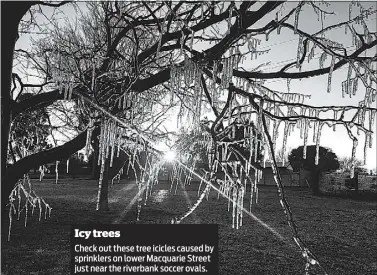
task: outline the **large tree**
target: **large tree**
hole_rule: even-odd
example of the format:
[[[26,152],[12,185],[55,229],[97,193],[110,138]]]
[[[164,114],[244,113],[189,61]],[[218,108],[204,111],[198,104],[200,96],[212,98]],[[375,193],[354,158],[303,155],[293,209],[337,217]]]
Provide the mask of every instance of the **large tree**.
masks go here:
[[[294,169],[297,171],[301,169],[305,169],[310,171],[317,170],[317,169],[323,172],[334,171],[338,169],[340,165],[337,157],[335,153],[330,150],[332,149],[321,147],[323,146],[318,146],[318,155],[317,152],[317,148],[314,144],[305,148],[301,146],[292,150],[288,156],[288,159]],[[317,155],[318,157],[317,164],[316,163],[316,159]]]
[[[332,152],[331,149],[322,147],[322,146],[311,145],[309,146],[300,146],[292,150],[288,156],[288,159],[294,170],[298,171],[301,169],[311,171],[311,186],[313,193],[316,195],[320,193],[319,187],[320,173],[325,172],[334,171],[339,168],[339,162],[335,153]]]
[[[358,3],[350,3],[350,19],[325,26],[320,22],[317,29],[306,30],[301,22],[303,12],[312,12],[321,18],[332,15],[328,6],[313,2],[286,3],[280,1],[254,2],[124,2],[88,3],[86,10],[78,11],[77,22],[63,26],[50,24],[45,38],[36,40],[32,49],[19,55],[33,62],[35,71],[50,83],[28,100],[17,103],[11,97],[12,58],[5,62],[8,77],[2,102],[8,107],[2,114],[3,132],[8,140],[10,122],[19,114],[48,105],[57,100],[73,101],[80,106],[78,113],[88,122],[94,119],[94,137],[98,137],[102,174],[106,175],[107,163],[111,162],[114,148],[120,144],[130,156],[134,150],[147,149],[152,151],[155,142],[166,134],[158,129],[160,115],[164,117],[167,107],[176,106],[179,110],[178,121],[198,130],[202,114],[209,111],[213,118],[209,128],[210,137],[206,144],[211,148],[209,184],[231,186],[226,196],[236,198],[233,209],[236,214],[248,182],[235,181],[230,176],[217,181],[215,172],[220,162],[226,172],[228,167],[237,174],[259,173],[259,167],[249,154],[239,148],[263,148],[264,158],[272,161],[280,200],[295,239],[309,266],[318,264],[317,259],[300,239],[289,205],[284,195],[280,174],[276,167],[275,152],[279,130],[283,130],[283,156],[289,135],[296,127],[300,130],[304,145],[308,143],[308,130],[312,128],[316,145],[320,144],[323,127],[343,126],[353,142],[352,155],[354,159],[358,140],[356,131],[366,137],[366,149],[371,141],[376,109],[372,104],[376,96],[375,57],[373,52],[377,45],[376,35],[370,31],[365,19],[376,11],[360,8]],[[357,92],[365,94],[361,101],[349,106],[312,106],[303,102],[308,98],[301,94],[272,90],[265,80],[282,79],[290,80],[327,76],[328,91],[338,83],[331,83],[333,74],[345,67],[349,69],[341,86],[342,93],[352,96]],[[28,156],[18,161],[8,170],[2,169],[2,191],[5,198],[17,180],[33,166],[59,159],[84,147],[87,140],[86,128],[73,139],[60,146]],[[278,64],[270,70],[265,70],[266,64],[254,62],[258,56],[270,53],[259,44],[280,32],[293,33],[298,41],[296,58]],[[331,38],[332,30],[345,27],[354,45],[350,48]],[[7,40],[10,58],[13,52],[20,15],[12,23],[13,38]],[[235,125],[243,124],[244,134],[242,140],[234,140]],[[147,182],[155,171],[150,164],[142,171],[149,171],[148,176],[142,175],[141,182]],[[313,65],[314,55],[320,55],[319,65]],[[252,131],[251,120],[256,124],[256,131]],[[19,10],[21,16],[30,6],[25,5],[25,10]],[[249,182],[254,191],[257,182]],[[1,148],[6,152],[8,141]],[[147,156],[145,163],[152,163]],[[307,60],[312,66],[306,67]],[[155,156],[160,154],[153,150]]]

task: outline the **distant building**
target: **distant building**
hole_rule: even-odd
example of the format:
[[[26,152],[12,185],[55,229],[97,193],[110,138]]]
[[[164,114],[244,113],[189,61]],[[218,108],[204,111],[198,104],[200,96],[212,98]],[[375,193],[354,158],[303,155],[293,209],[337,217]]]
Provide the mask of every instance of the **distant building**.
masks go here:
[[[304,181],[300,180],[300,172],[294,172],[293,169],[292,165],[288,162],[283,163],[281,162],[277,162],[277,167],[279,171],[283,185],[286,186],[306,186],[308,185]],[[272,162],[266,162],[264,166],[262,162],[262,172],[263,170],[262,178],[259,183],[259,185],[272,185],[270,186],[276,185],[276,183],[274,179],[274,174],[272,168],[273,165]]]

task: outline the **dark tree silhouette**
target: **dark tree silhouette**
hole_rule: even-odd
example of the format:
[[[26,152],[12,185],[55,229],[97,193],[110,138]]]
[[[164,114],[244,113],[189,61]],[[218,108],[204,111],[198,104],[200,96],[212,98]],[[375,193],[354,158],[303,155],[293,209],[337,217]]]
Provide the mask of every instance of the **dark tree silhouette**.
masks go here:
[[[319,146],[319,158],[318,165],[315,164],[316,154],[316,145],[311,145],[306,147],[306,157],[304,160],[304,146],[300,146],[294,149],[289,153],[288,158],[289,161],[295,171],[299,171],[301,169],[305,169],[311,171],[318,170],[322,172],[326,172],[333,171],[339,169],[340,165],[337,157],[335,153],[331,151],[331,149]]]
[[[293,168],[297,171],[301,169],[305,169],[311,171],[312,176],[311,187],[314,195],[318,195],[320,192],[319,187],[320,173],[325,172],[333,171],[339,169],[340,165],[338,160],[336,154],[331,151],[331,149],[318,146],[318,154],[316,145],[307,146],[306,153],[303,145],[291,151],[288,158]],[[316,164],[317,160],[319,162]]]
[[[42,108],[26,113],[21,114],[13,120],[12,124],[11,135],[11,143],[9,144],[10,156],[10,160],[15,163],[17,160],[22,158],[26,156],[52,147],[52,145],[48,143],[48,137],[51,132],[51,127],[49,123],[49,116],[47,112],[46,108]],[[19,97],[19,101],[26,100],[34,95],[25,93]]]

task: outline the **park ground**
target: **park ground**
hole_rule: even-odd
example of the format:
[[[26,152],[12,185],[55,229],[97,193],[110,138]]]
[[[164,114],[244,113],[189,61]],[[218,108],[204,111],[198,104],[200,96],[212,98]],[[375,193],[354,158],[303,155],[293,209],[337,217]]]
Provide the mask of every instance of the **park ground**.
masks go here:
[[[44,179],[41,183],[34,178],[33,182],[36,193],[43,197],[53,209],[50,218],[39,222],[36,214],[28,220],[27,227],[24,227],[24,214],[19,221],[14,221],[12,226],[11,241],[6,241],[7,230],[2,229],[2,275],[45,274],[64,275],[69,274],[70,248],[70,224],[117,223],[136,223],[137,204],[130,204],[138,189],[135,183],[125,181],[111,186],[109,194],[110,211],[105,213],[95,211],[98,181],[79,179],[62,179],[57,186],[52,179]],[[269,274],[304,274],[305,263],[294,242],[279,202],[276,187],[259,187],[259,202],[251,206],[251,213],[268,225],[270,230],[248,215],[244,216],[243,226],[237,230],[232,228],[232,213],[227,211],[228,203],[224,198],[218,199],[215,191],[211,190],[208,200],[204,200],[194,213],[184,220],[184,223],[214,223],[219,225],[219,274],[258,275]],[[287,188],[285,192],[303,239],[316,255],[329,274],[349,275],[353,274],[368,275],[377,274],[377,203],[372,201],[362,201],[332,197],[313,197],[307,188]],[[139,223],[170,223],[172,218],[182,216],[191,205],[195,204],[198,197],[198,184],[193,183],[184,190],[179,185],[176,191],[169,192],[171,185],[164,183],[154,186],[146,205],[142,207]],[[249,199],[245,199],[245,207],[249,210]]]

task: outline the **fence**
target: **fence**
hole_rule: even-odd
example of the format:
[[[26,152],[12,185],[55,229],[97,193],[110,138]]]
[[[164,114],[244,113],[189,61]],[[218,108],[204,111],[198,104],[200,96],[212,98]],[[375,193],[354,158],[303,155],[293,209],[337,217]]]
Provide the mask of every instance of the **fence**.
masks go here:
[[[351,179],[349,174],[345,173],[324,173],[320,175],[319,184],[319,189],[321,193],[326,194],[345,194],[362,193],[366,193],[377,194],[377,176],[361,175],[355,174],[355,178]]]
[[[281,175],[281,179],[284,186],[307,186],[302,181],[300,177],[300,173],[292,172],[282,172]],[[274,175],[273,175],[272,171],[264,171],[262,175],[262,178],[258,185],[271,185],[276,186],[276,183],[274,179]]]

